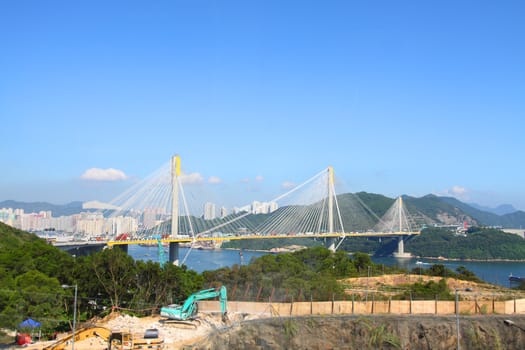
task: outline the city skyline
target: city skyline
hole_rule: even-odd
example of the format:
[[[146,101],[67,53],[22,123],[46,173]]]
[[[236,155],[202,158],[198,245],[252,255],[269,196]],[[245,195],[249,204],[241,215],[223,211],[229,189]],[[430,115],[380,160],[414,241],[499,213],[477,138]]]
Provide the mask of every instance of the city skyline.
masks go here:
[[[279,1],[218,3],[210,2],[159,1],[154,4],[93,1],[85,4],[56,1],[29,4],[10,0],[0,3],[0,29],[9,35],[0,36],[4,54],[0,58],[0,118],[2,122],[0,200],[44,201],[56,204],[97,200],[108,202],[179,154],[187,183],[195,188],[194,194],[215,192],[217,197],[202,199],[230,207],[271,200],[329,166],[334,166],[339,192],[371,192],[393,197],[405,194],[418,197],[428,194],[444,195],[490,207],[508,204],[525,211],[524,165],[521,160],[525,89],[525,48],[520,44],[525,33],[524,2],[495,3],[478,1],[423,3],[417,1],[368,3]]]
[[[142,210],[137,211],[119,208],[99,202],[85,202],[82,206],[82,211],[69,215],[56,215],[50,210],[34,210],[26,212],[23,208],[14,207],[0,207],[0,222],[16,228],[28,231],[54,231],[68,233],[77,233],[92,236],[109,235],[116,236],[120,234],[151,230],[157,230],[162,228],[162,224],[170,219],[167,208],[161,207],[146,207]],[[261,202],[255,201],[250,205],[240,208],[235,207],[230,210],[232,214],[250,213],[254,215],[272,213],[278,209],[278,204],[274,202]],[[205,202],[202,214],[193,213],[192,216],[200,217],[205,220],[224,219],[229,213],[225,207],[217,208],[215,203]]]

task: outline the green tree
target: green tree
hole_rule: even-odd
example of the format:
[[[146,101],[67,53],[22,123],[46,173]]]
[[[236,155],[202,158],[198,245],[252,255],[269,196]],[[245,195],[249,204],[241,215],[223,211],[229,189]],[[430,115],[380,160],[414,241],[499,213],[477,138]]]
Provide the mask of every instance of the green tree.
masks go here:
[[[456,270],[457,274],[457,278],[464,280],[474,281],[479,283],[483,282],[482,280],[471,271],[467,269],[467,268],[463,266],[459,266]]]
[[[334,274],[336,278],[342,278],[357,274],[356,268],[352,261],[348,256],[346,252],[339,249],[333,256],[333,266]]]
[[[131,300],[134,289],[134,283],[136,276],[136,268],[134,259],[120,249],[115,248],[113,249],[106,249],[99,253],[92,256],[91,263],[91,269],[96,277],[102,290],[108,295],[112,307],[121,307],[123,303],[127,303]]]
[[[60,307],[63,303],[64,291],[56,278],[49,277],[39,271],[33,270],[16,277],[14,280],[14,288],[10,295],[7,303],[1,314],[10,316],[8,324],[13,327],[24,319],[30,317],[41,322],[43,327],[48,329],[57,325],[60,320],[64,318],[64,308]]]
[[[442,264],[434,264],[428,269],[428,273],[427,274],[432,276],[447,277],[456,277],[456,274],[451,270],[447,268]]]
[[[161,278],[165,284],[164,288],[166,295],[166,302],[171,303],[175,302],[179,303],[183,301],[191,294],[203,288],[204,279],[202,275],[192,270],[188,270],[186,265],[181,266],[181,267],[170,264],[166,264],[161,272]]]
[[[455,296],[451,294],[445,279],[441,279],[439,282],[429,281],[425,283],[417,282],[411,285],[409,291],[405,291],[399,298],[407,300],[411,298],[416,299],[432,299],[437,298],[440,300],[453,300]]]
[[[374,265],[372,261],[370,256],[365,253],[357,252],[353,254],[353,263],[356,269],[360,270],[361,271],[367,269],[368,266],[372,266]]]
[[[343,287],[338,283],[337,278],[343,278],[356,271],[353,260],[343,251],[334,253],[323,247],[312,247],[298,252],[274,255],[267,255],[254,260],[248,266],[235,267],[203,272],[205,283],[220,283],[226,285],[232,291],[231,298],[251,299],[256,298],[260,300],[271,297],[275,300],[295,300],[312,297],[317,300],[331,300],[333,296],[339,297],[343,296]],[[357,253],[358,261],[373,266],[369,256],[365,254],[361,257]]]

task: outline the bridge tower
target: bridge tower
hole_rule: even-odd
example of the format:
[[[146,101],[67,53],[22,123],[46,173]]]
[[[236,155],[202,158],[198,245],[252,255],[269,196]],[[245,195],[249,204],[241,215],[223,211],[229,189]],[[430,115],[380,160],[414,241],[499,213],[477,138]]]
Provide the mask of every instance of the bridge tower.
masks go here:
[[[327,170],[328,172],[328,230],[329,233],[334,233],[334,224],[333,205],[335,193],[334,192],[335,189],[334,184],[334,171],[332,166],[329,166]],[[337,238],[328,238],[327,243],[328,248],[333,252],[337,251],[336,250],[336,244]]]
[[[400,235],[398,238],[398,248],[397,252],[393,252],[393,256],[397,258],[410,258],[412,257],[411,253],[407,252],[404,251],[404,236]],[[403,232],[403,218],[404,216],[406,221],[406,215],[404,215],[403,208],[403,201],[402,196],[399,196],[397,201],[398,209],[398,231],[399,233]],[[410,231],[408,227],[406,227],[407,231]],[[408,226],[408,221],[407,224]]]
[[[171,225],[171,238],[174,239],[178,237],[179,215],[179,189],[178,184],[180,173],[180,158],[177,154],[171,158],[171,169],[172,191],[172,202]],[[175,265],[179,265],[179,242],[169,242],[169,261]]]

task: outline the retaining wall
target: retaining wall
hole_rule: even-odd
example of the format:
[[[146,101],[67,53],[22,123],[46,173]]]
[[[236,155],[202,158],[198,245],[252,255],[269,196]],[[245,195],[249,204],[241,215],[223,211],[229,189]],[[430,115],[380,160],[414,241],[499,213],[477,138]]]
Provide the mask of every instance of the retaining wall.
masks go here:
[[[282,303],[228,301],[228,312],[274,315],[287,316],[342,314],[426,314],[447,315],[456,313],[456,303],[453,301],[419,300],[410,301],[406,300],[370,300],[366,301],[331,301]],[[459,314],[525,314],[525,298],[506,301],[459,301]],[[219,301],[198,301],[199,311],[208,312],[220,312],[220,306]]]

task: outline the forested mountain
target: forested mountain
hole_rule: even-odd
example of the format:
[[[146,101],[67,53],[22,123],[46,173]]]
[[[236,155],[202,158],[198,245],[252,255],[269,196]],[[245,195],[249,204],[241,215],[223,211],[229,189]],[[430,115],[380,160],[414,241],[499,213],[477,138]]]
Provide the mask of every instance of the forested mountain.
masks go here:
[[[450,197],[438,197],[443,201],[459,209],[476,220],[480,224],[488,226],[498,226],[508,228],[516,228],[525,227],[525,212],[521,211],[515,211],[511,213],[503,215],[499,215],[489,212],[477,209],[454,198]]]
[[[411,215],[420,225],[445,224],[460,224],[465,221],[470,225],[497,226],[508,228],[516,228],[525,227],[525,211],[516,211],[503,215],[498,215],[494,213],[482,210],[460,201],[452,197],[441,197],[432,194],[421,197],[403,196],[406,207]],[[378,194],[363,192],[339,194],[337,198],[345,229],[359,231],[371,229],[390,207],[394,203],[395,199]],[[0,208],[21,208],[27,212],[52,211],[53,217],[76,214],[86,210],[82,209],[82,202],[73,202],[63,205],[57,205],[44,202],[38,202],[30,203],[7,200],[0,203]],[[249,215],[246,220],[252,227],[256,227],[269,217],[280,215],[280,211],[270,214]],[[194,227],[206,227],[213,222],[206,223],[202,218],[192,217]],[[215,219],[214,224],[220,223],[220,219]],[[226,219],[232,219],[231,215]]]
[[[443,224],[448,225],[461,224],[466,220],[469,225],[496,226],[514,228],[525,227],[525,213],[520,211],[500,216],[495,214],[476,209],[454,198],[448,197],[441,197],[431,194],[420,198],[403,195],[404,204],[413,220],[418,223],[420,227],[424,225]],[[387,211],[396,200],[379,194],[363,192],[342,194],[337,196],[339,205],[344,222],[344,227],[359,231],[371,228]]]
[[[419,198],[407,196],[403,196],[404,204],[410,217],[413,230],[418,230],[425,226],[444,225],[462,225],[465,221],[470,226],[499,226],[509,228],[525,227],[525,213],[520,211],[514,213],[501,216],[476,209],[454,198],[427,195]],[[337,196],[338,207],[343,221],[343,225],[346,232],[372,230],[378,222],[394,203],[396,200],[382,195],[364,192],[341,194]],[[254,229],[266,222],[282,217],[284,208],[280,208],[271,214],[246,215],[242,220],[243,224],[250,229]],[[230,221],[236,216],[231,215],[223,219],[203,220],[202,218],[192,217],[192,225],[195,232],[201,232],[207,228],[219,225],[221,220]],[[222,232],[236,232],[235,225],[226,225],[221,227]],[[181,231],[189,231],[188,227],[184,226],[186,220],[180,220]],[[166,226],[169,233],[169,221]]]

